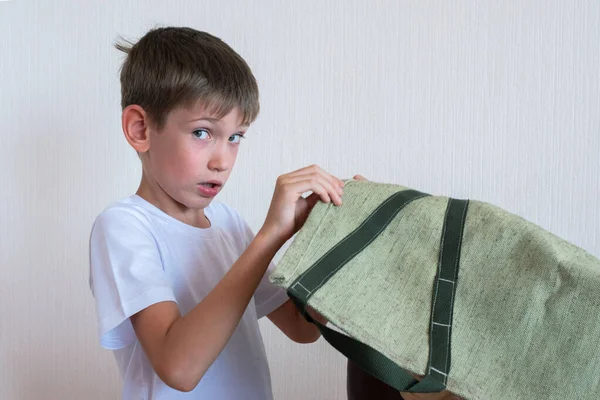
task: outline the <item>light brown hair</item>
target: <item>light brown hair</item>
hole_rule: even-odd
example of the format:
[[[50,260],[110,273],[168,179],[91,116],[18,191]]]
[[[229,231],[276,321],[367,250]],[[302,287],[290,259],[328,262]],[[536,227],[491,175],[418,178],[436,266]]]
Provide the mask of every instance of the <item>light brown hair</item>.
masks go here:
[[[150,30],[135,44],[123,39],[121,43],[116,43],[115,47],[127,54],[120,71],[121,93],[121,105],[123,109],[132,104],[140,105],[160,131],[163,127],[168,113],[176,107],[192,105],[199,101],[212,113],[220,118],[237,106],[243,117],[242,124],[248,125],[255,120],[259,112],[259,95],[256,80],[245,60],[228,45],[220,39],[210,34],[186,27],[165,27]]]

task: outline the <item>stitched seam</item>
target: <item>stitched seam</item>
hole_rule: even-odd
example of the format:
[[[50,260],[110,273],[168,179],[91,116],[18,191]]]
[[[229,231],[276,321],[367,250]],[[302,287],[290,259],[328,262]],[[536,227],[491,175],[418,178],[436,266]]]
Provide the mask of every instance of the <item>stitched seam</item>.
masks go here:
[[[467,207],[468,203],[465,203],[463,207],[463,211],[460,222],[459,241],[457,248],[461,250],[464,228],[464,224],[466,216]],[[446,358],[446,363],[445,370],[448,371],[448,366],[450,355],[450,329],[448,329],[447,336],[447,341],[448,345],[446,351],[447,351]],[[450,306],[450,321],[452,321],[453,317],[455,290],[452,291]],[[457,251],[454,266],[453,278],[457,279],[457,269],[460,256],[459,251]]]
[[[447,374],[443,372],[432,367],[430,367],[430,369],[438,373],[443,375],[445,377],[444,380],[446,380],[447,376]]]
[[[449,212],[452,199],[449,199],[446,209],[444,220],[443,229],[440,247],[438,265],[437,277],[441,276],[441,270],[442,258],[445,242],[446,224],[447,216]],[[437,298],[439,289],[439,281],[440,280],[436,279],[435,284],[435,290],[434,294],[432,312],[432,316],[430,326],[430,332],[433,333],[433,319],[436,307]],[[432,369],[433,370],[438,371],[431,366],[433,354],[433,350],[431,349],[432,339],[430,336],[430,344],[429,365],[430,373]],[[446,383],[444,378],[444,384]]]

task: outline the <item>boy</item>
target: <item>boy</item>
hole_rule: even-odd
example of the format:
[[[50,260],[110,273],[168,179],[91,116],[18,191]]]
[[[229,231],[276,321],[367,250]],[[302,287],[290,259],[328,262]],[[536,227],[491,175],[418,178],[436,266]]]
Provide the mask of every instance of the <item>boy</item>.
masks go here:
[[[116,45],[127,54],[121,71],[122,101],[122,127],[127,141],[138,153],[142,163],[142,178],[136,194],[109,205],[95,220],[90,237],[90,287],[95,298],[101,346],[113,350],[124,384],[122,398],[127,399],[174,399],[263,400],[272,398],[269,371],[257,320],[265,315],[290,338],[299,343],[314,342],[319,336],[318,330],[298,313],[285,292],[269,284],[267,276],[275,253],[301,227],[312,207],[319,200],[340,206],[343,182],[315,165],[279,176],[265,223],[255,236],[234,209],[213,200],[225,184],[233,167],[241,139],[259,112],[258,91],[255,79],[245,61],[226,44],[214,36],[188,28],[171,27],[151,30],[133,46]],[[305,199],[302,194],[309,191],[314,192]]]

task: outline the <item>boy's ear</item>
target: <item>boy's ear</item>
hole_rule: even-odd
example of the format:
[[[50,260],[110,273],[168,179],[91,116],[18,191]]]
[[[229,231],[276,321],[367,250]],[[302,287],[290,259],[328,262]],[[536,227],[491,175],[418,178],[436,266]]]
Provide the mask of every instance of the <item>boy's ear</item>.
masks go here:
[[[122,128],[127,141],[138,153],[145,153],[150,148],[150,121],[144,109],[138,105],[130,105],[123,110],[122,117]]]

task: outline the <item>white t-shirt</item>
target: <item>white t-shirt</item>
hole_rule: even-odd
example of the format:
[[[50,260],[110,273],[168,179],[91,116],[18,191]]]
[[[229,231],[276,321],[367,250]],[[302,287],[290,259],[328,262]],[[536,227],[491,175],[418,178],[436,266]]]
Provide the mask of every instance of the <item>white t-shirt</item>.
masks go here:
[[[129,317],[152,304],[163,301],[175,301],[184,316],[213,289],[255,236],[248,225],[235,210],[221,203],[213,202],[204,211],[211,224],[209,229],[195,228],[172,217],[135,194],[109,206],[95,219],[90,238],[90,287],[95,298],[100,342],[103,347],[113,350],[124,383],[122,399],[169,399],[272,400],[270,375],[264,347],[257,320],[279,307],[288,299],[286,292],[270,284],[267,277],[275,265],[271,264],[232,337],[193,391],[186,393],[170,388],[155,373],[135,335]]]

